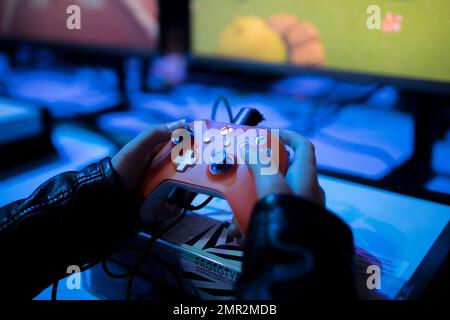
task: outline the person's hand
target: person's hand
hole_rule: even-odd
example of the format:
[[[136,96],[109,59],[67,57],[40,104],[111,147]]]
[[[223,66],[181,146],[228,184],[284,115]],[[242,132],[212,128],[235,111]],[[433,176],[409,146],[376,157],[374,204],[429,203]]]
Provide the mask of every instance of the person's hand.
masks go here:
[[[261,164],[250,164],[248,165],[254,176],[259,200],[270,194],[293,194],[325,207],[325,194],[318,181],[315,151],[314,145],[308,140],[295,132],[287,130],[280,130],[280,138],[284,143],[292,148],[294,152],[294,158],[291,163],[285,176],[280,172],[274,175],[261,175]],[[228,229],[228,234],[242,244],[244,240],[234,217]],[[239,151],[240,155],[243,159],[248,159],[248,152],[258,152],[253,145],[253,147],[246,143]]]
[[[145,168],[151,164],[154,158],[158,153],[171,138],[172,132],[184,126],[186,121],[184,120],[180,120],[175,122],[161,125],[152,126],[122,148],[112,160],[112,166],[118,174],[127,192],[132,193],[135,191]]]
[[[294,158],[288,169],[285,177],[288,184],[294,193],[299,196],[322,206],[325,206],[325,194],[318,181],[317,166],[315,148],[311,142],[296,132],[288,130],[280,130],[280,137],[282,141],[293,149],[294,153]]]
[[[325,205],[325,195],[318,181],[315,151],[314,145],[310,141],[293,131],[285,130],[280,130],[280,136],[281,140],[292,148],[294,152],[294,158],[288,169],[285,177],[280,172],[274,175],[262,175],[260,164],[251,164],[249,166],[254,176],[259,199],[263,198],[270,194],[293,194],[323,206]],[[248,150],[248,144],[246,149],[239,150],[242,156],[246,156],[245,152],[252,152],[252,150]]]

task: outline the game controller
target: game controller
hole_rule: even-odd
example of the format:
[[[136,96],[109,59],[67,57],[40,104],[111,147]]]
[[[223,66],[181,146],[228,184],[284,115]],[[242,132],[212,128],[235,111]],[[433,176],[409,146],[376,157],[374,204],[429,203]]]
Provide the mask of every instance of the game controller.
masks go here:
[[[246,235],[250,222],[253,207],[258,199],[257,191],[253,174],[247,164],[242,162],[239,152],[240,144],[245,143],[259,150],[266,152],[272,164],[276,165],[280,173],[285,174],[289,164],[289,155],[283,143],[278,136],[266,128],[214,122],[209,120],[204,120],[186,125],[189,136],[193,138],[185,152],[177,154],[174,161],[173,151],[182,141],[181,135],[174,134],[171,141],[160,151],[144,174],[139,194],[142,205],[141,210],[141,217],[144,222],[149,222],[154,213],[161,210],[169,195],[174,189],[181,188],[193,193],[198,193],[221,198],[227,200],[243,235]],[[213,137],[207,133],[199,135],[197,131],[206,132],[215,131],[217,135]],[[223,143],[223,149],[210,147],[212,143],[219,144]]]

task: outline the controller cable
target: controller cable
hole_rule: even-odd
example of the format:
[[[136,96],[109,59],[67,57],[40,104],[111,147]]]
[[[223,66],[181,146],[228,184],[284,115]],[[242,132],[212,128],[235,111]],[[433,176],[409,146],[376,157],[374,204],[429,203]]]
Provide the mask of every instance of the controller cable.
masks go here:
[[[154,243],[162,236],[169,231],[176,225],[184,219],[188,211],[196,211],[202,209],[212,201],[215,197],[210,196],[202,203],[196,206],[186,203],[177,204],[183,208],[179,216],[166,227],[158,232],[154,233],[148,241],[142,248],[131,270],[122,274],[118,274],[111,272],[107,266],[107,259],[96,260],[80,268],[80,272],[83,272],[95,266],[100,262],[103,270],[108,276],[114,279],[122,279],[128,277],[127,292],[127,300],[130,300],[132,291],[133,281],[137,273],[148,257],[150,257],[154,259],[167,269],[174,277],[179,287],[183,288],[184,285],[181,278],[180,279],[175,270],[164,260],[149,252]],[[57,298],[58,287],[60,278],[52,283],[51,300],[56,302]],[[116,252],[127,251],[133,249],[125,248]]]
[[[216,100],[213,105],[211,117],[212,120],[215,121],[217,116],[217,112],[222,102],[226,109],[229,119],[230,122],[232,122],[234,117],[233,116],[232,109],[230,104],[227,98],[223,96],[219,96]]]
[[[127,272],[122,274],[116,274],[109,270],[106,263],[107,259],[103,259],[101,262],[103,270],[109,277],[117,279],[121,279],[126,278],[130,276],[131,272]],[[193,206],[190,204],[184,203],[180,205],[179,206],[186,210],[191,211],[195,211],[199,210],[203,208],[211,202],[211,201],[215,198],[211,196],[206,199],[203,203],[197,206]],[[118,253],[122,251],[134,250],[138,250],[135,248],[124,248],[115,252]]]
[[[314,109],[317,110],[307,117],[313,116],[305,133],[314,134],[323,142],[338,146],[349,151],[357,151],[362,154],[371,156],[381,161],[389,166],[395,165],[397,160],[388,152],[380,147],[353,142],[333,136],[321,131],[321,127],[323,127],[323,113],[329,113],[326,115],[326,119],[335,118],[337,114],[350,104],[364,103],[376,92],[383,86],[379,85],[374,85],[356,98],[345,101],[340,101],[334,97],[334,96],[339,89],[339,84],[333,90],[331,94],[326,98],[316,102],[314,107],[310,109]],[[214,103],[211,117],[215,122],[219,106],[220,108],[222,102],[226,109],[231,123],[233,119],[232,109],[227,98],[223,96],[219,96]],[[330,111],[321,113],[316,111],[330,105],[335,99],[333,107]]]
[[[182,221],[185,217],[187,213],[187,209],[183,209],[180,215],[175,219],[167,226],[161,230],[153,234],[143,247],[135,261],[129,273],[126,292],[126,300],[131,300],[132,290],[135,276],[139,270],[146,260],[150,250],[159,238],[172,229],[176,225]]]
[[[121,274],[117,274],[110,271],[107,265],[107,260],[103,259],[101,262],[103,271],[110,277],[116,279],[121,279],[128,278],[127,291],[127,299],[128,301],[131,297],[133,282],[135,276],[145,261],[147,257],[151,257],[155,258],[157,257],[149,252],[151,248],[158,239],[173,228],[176,225],[183,220],[187,213],[187,211],[196,211],[202,209],[212,201],[215,197],[210,196],[202,203],[196,206],[186,203],[181,203],[177,204],[184,209],[179,216],[171,223],[166,227],[158,232],[155,232],[148,241],[142,248],[132,268],[128,272]],[[158,260],[158,262],[169,270],[175,278],[178,284],[181,288],[184,286],[181,279],[177,276],[176,271],[170,268],[167,262],[162,259]],[[131,249],[125,248],[117,252],[130,250]]]
[[[214,197],[210,196],[201,204],[197,206],[192,206],[191,204],[183,203],[178,205],[182,207],[182,211],[178,217],[174,219],[171,223],[161,230],[154,233],[145,245],[144,245],[131,270],[128,279],[126,297],[127,300],[131,300],[132,290],[134,279],[137,273],[146,260],[149,254],[150,249],[156,242],[160,238],[174,227],[184,219],[188,211],[194,211],[202,209],[212,201]]]

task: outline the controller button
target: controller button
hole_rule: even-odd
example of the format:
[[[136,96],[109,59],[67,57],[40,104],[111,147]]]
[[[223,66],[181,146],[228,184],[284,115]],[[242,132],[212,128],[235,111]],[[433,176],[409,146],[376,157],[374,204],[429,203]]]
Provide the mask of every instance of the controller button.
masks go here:
[[[183,157],[179,156],[176,159],[177,164],[178,162],[178,166],[176,169],[177,172],[184,172],[186,171],[188,167],[193,167],[197,162],[197,160],[193,151],[191,150],[189,150]]]
[[[215,175],[219,175],[224,173],[228,170],[233,167],[234,163],[234,159],[231,155],[227,155],[227,153],[225,152],[217,152],[212,155],[211,160],[210,172]]]
[[[224,142],[224,147],[228,148],[229,147],[232,145],[232,140],[230,139],[226,139]]]
[[[212,140],[212,136],[208,135],[205,135],[203,139],[203,141],[205,144],[209,144]]]
[[[268,144],[267,143],[267,137],[265,136],[257,136],[255,140],[255,144],[259,146],[264,145]]]
[[[248,142],[241,142],[238,146],[238,150],[240,150],[244,148],[248,148],[249,144]]]
[[[221,129],[220,130],[220,135],[223,135],[224,136],[229,134],[233,132],[234,130],[232,126],[228,125],[229,126],[226,126]]]

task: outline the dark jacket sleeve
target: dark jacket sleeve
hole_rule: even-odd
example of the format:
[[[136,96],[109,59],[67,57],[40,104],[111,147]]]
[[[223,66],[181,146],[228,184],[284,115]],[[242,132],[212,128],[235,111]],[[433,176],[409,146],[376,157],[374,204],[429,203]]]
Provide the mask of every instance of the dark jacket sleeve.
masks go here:
[[[111,165],[110,159],[106,159],[81,171],[61,174],[46,182],[27,199],[21,200],[0,209],[0,297],[31,299],[54,281],[67,276],[67,268],[72,265],[80,266],[110,255],[118,243],[133,233],[138,221],[138,208],[126,195]],[[246,244],[243,272],[237,287],[237,297],[245,299],[266,299],[334,297],[346,298],[355,297],[352,274],[353,245],[351,231],[342,221],[322,208],[296,197],[283,195],[266,197],[256,205]]]
[[[81,266],[111,253],[117,243],[131,233],[138,219],[137,210],[122,189],[118,178],[111,165],[110,159],[104,159],[100,163],[92,165],[79,172],[70,172],[59,175],[46,182],[27,199],[21,200],[0,209],[0,293],[2,297],[31,299],[57,279],[67,277],[67,268],[72,265]]]
[[[353,260],[354,248],[352,234],[348,226],[336,216],[319,206],[294,196],[288,195],[271,195],[259,201],[255,207],[245,246],[243,269],[236,291],[238,299],[325,299],[329,298],[338,299],[356,299],[356,293],[353,274]]]

